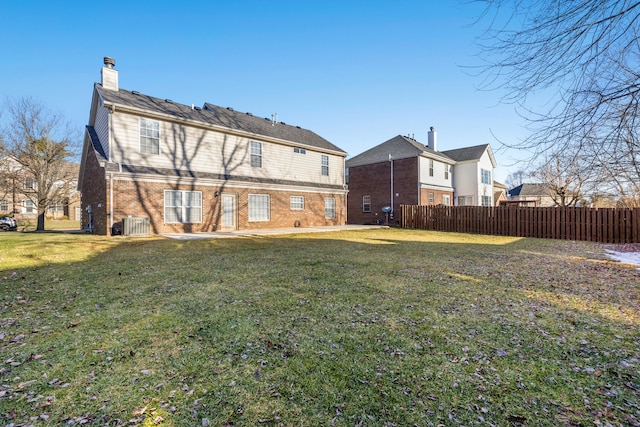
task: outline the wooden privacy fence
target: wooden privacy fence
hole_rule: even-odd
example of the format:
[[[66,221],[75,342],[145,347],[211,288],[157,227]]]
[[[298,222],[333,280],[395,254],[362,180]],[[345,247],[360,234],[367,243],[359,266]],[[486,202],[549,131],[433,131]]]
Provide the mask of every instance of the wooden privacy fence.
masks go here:
[[[491,207],[469,206],[425,206],[401,205],[400,210],[401,227],[405,228],[508,236],[590,241],[604,243],[640,243],[640,208],[629,209],[572,207],[521,207],[509,206]]]

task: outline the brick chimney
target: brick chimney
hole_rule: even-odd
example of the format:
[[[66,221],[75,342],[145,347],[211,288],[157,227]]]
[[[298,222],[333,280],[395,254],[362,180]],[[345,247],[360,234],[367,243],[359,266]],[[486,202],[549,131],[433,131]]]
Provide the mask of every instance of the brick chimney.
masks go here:
[[[115,65],[115,59],[108,57],[104,57],[104,66],[101,71],[101,83],[103,88],[113,90],[118,90],[118,71],[113,68]]]
[[[428,133],[428,147],[435,151],[437,151],[437,133],[434,128],[432,125]]]

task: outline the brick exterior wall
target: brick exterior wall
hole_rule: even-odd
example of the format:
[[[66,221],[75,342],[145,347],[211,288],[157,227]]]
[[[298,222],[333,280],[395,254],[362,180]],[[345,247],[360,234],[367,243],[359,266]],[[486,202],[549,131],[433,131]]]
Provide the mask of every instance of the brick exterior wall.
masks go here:
[[[443,195],[450,195],[450,205],[453,206],[454,204],[454,197],[453,192],[431,189],[423,188],[420,190],[421,194],[421,205],[431,205],[429,204],[439,205],[444,203]],[[429,198],[430,192],[433,196],[434,202],[432,203],[429,202]]]
[[[92,210],[93,232],[97,234],[104,235],[108,234],[107,199],[107,184],[104,170],[99,164],[93,150],[88,150],[85,162],[84,178],[80,188],[81,190],[81,229],[85,230],[89,227],[90,215],[87,209],[90,205]]]
[[[151,233],[190,232],[217,231],[221,229],[220,206],[223,194],[235,194],[237,202],[237,229],[294,227],[298,224],[303,227],[346,224],[346,216],[344,202],[344,195],[338,194],[309,193],[222,187],[187,184],[171,184],[123,180],[114,180],[114,226],[121,227],[122,219],[128,217],[150,217]],[[202,222],[189,224],[164,223],[164,190],[198,191],[202,193]],[[270,198],[270,221],[248,222],[248,194],[268,194]],[[336,207],[336,216],[332,219],[325,218],[325,201],[326,197],[334,197]],[[304,196],[304,210],[290,210],[290,199],[292,195]]]
[[[391,163],[387,161],[378,163],[349,168],[348,218],[347,222],[351,224],[373,224],[386,220],[382,207],[391,206]],[[407,204],[414,205],[418,204],[418,157],[393,160],[394,207],[396,215],[389,223],[394,224],[399,220],[398,215],[400,204]],[[366,194],[371,196],[371,212],[363,212],[363,198]]]
[[[170,184],[164,183],[126,180],[115,178],[113,182],[113,229],[122,230],[122,220],[127,217],[141,218],[145,217],[150,218],[150,233],[155,234],[178,232],[190,232],[217,231],[221,229],[220,205],[223,193],[236,195],[237,203],[237,229],[246,229],[292,227],[296,226],[305,227],[333,225],[342,225],[346,223],[345,195],[340,194],[279,191],[268,189],[253,189],[193,184]],[[109,226],[109,189],[110,181],[106,179],[104,169],[100,167],[91,152],[86,162],[85,178],[82,189],[82,228],[86,227],[89,220],[87,206],[92,204],[93,214],[94,234],[109,235],[112,231]],[[190,224],[164,223],[164,190],[198,191],[202,193],[202,222]],[[270,198],[270,221],[248,222],[248,194],[268,194]],[[329,219],[325,218],[325,201],[326,197],[333,197],[335,201],[335,218]],[[290,199],[291,195],[304,197],[304,210],[290,210]]]

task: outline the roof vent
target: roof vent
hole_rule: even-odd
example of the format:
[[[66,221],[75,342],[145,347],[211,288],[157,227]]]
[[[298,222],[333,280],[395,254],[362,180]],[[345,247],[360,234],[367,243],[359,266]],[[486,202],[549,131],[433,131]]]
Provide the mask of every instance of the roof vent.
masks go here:
[[[173,103],[174,102],[170,99],[165,99],[165,102],[169,103]]]
[[[286,125],[286,123],[284,122],[280,122],[280,124]]]
[[[244,113],[249,116],[252,116],[252,113],[248,112]]]
[[[234,109],[230,107],[226,107],[226,109],[230,111],[234,111]]]
[[[137,91],[134,90],[130,92],[134,95],[140,95],[140,93],[141,92]]]
[[[202,110],[201,109],[201,107],[195,106],[194,105],[194,109],[198,111]]]
[[[113,68],[115,65],[115,59],[110,57],[104,57],[103,60],[104,65],[108,68]]]
[[[300,126],[296,126],[297,129],[301,129],[301,127]]]

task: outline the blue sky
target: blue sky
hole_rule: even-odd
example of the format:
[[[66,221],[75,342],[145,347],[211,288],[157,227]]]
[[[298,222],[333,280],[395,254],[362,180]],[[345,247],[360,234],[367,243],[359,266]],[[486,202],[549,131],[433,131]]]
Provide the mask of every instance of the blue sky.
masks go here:
[[[396,135],[414,135],[417,140],[426,144],[429,126],[437,128],[439,150],[491,143],[499,164],[494,178],[504,181],[517,154],[504,151],[495,137],[512,144],[528,136],[523,122],[512,106],[500,104],[500,91],[478,91],[479,79],[463,66],[479,63],[474,45],[483,28],[472,24],[481,11],[478,5],[461,1],[277,1],[196,1],[184,2],[128,1],[91,2],[81,1],[21,1],[2,2],[0,9],[0,40],[3,46],[0,64],[0,97],[31,97],[63,115],[80,131],[87,123],[93,83],[99,81],[103,56],[115,57],[120,87],[190,105],[207,102],[266,117],[276,112],[281,121],[312,130],[354,156]]]

